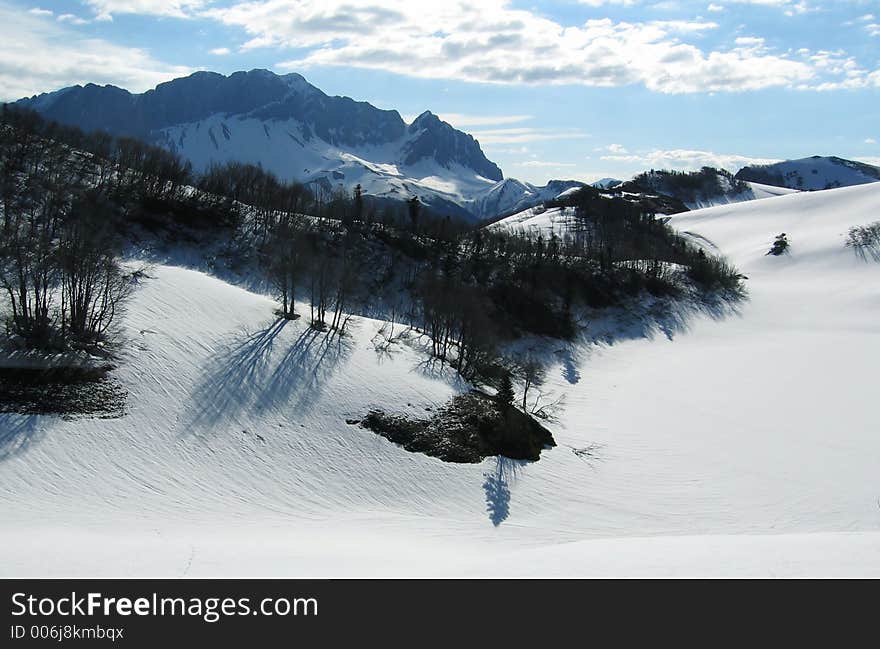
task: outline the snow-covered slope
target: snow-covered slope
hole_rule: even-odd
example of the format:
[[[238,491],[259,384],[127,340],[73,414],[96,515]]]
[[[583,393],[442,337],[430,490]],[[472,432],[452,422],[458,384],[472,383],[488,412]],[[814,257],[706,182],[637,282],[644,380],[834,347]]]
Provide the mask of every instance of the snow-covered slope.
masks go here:
[[[489,230],[504,230],[515,233],[522,232],[542,235],[546,238],[553,234],[561,238],[567,233],[571,233],[576,226],[575,209],[567,207],[558,207],[546,208],[541,205],[523,210],[486,226]]]
[[[746,181],[746,184],[751,188],[754,198],[759,200],[761,199],[787,195],[789,194],[796,193],[798,190],[770,185],[761,184],[756,182]]]
[[[297,322],[274,324],[271,301],[191,270],[160,265],[137,291],[125,322],[132,353],[116,373],[130,391],[129,414],[120,420],[65,420],[0,414],[1,576],[89,576],[642,575],[880,575],[880,512],[876,476],[880,450],[875,403],[876,370],[880,362],[880,265],[860,260],[842,245],[847,228],[876,220],[880,211],[880,185],[867,185],[710,208],[673,217],[673,224],[703,244],[726,253],[748,277],[749,300],[745,303],[665,310],[653,305],[592,319],[577,344],[545,342],[537,348],[556,360],[545,390],[566,397],[566,408],[552,429],[558,445],[532,465],[492,458],[479,465],[456,465],[408,452],[346,421],[373,405],[418,414],[463,388],[402,341],[379,353],[372,342],[382,324],[359,317],[347,338],[328,340]],[[764,255],[775,236],[785,231],[792,251],[781,258]]]
[[[856,185],[880,181],[880,167],[832,156],[813,156],[807,158],[785,161],[769,165],[765,165],[745,167],[736,174],[737,179],[800,190],[819,190]]]

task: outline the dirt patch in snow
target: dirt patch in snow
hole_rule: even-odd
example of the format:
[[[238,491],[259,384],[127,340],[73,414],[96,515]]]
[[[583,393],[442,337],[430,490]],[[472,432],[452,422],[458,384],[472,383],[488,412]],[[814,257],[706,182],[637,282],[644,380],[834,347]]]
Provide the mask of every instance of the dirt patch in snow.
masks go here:
[[[426,419],[409,418],[403,415],[389,414],[377,409],[371,410],[359,424],[364,427],[402,446],[410,452],[422,453],[448,462],[477,463],[490,456],[503,456],[513,459],[538,460],[543,449],[556,445],[551,433],[533,418],[514,407],[500,404],[488,395],[474,391],[454,398]]]

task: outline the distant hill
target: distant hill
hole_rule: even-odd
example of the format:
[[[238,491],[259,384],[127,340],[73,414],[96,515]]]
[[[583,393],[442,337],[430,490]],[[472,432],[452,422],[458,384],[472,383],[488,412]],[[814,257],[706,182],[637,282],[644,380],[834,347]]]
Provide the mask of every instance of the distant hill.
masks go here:
[[[771,197],[793,191],[783,188],[777,188],[737,179],[728,171],[704,166],[701,170],[692,172],[653,170],[639,174],[631,180],[616,186],[611,190],[646,195],[657,194],[681,201],[690,210]]]
[[[660,194],[611,190],[603,190],[591,185],[572,188],[561,193],[553,199],[488,222],[484,227],[491,230],[516,232],[521,231],[540,233],[547,236],[554,234],[561,237],[583,227],[584,219],[578,216],[578,209],[586,216],[612,215],[616,218],[628,206],[641,213],[660,215],[670,215],[689,211],[687,206],[678,199]]]
[[[607,189],[612,188],[623,183],[624,181],[614,178],[606,177],[591,183],[592,186],[601,189]]]
[[[814,156],[806,158],[786,161],[768,165],[746,166],[735,175],[736,180],[748,181],[793,189],[810,191],[857,185],[880,181],[880,168],[864,163],[831,156]]]

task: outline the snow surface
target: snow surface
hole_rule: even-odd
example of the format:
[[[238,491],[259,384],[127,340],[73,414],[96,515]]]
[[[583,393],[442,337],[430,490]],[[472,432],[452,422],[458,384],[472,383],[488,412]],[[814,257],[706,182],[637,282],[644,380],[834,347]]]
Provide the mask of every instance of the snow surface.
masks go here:
[[[455,465],[412,453],[346,421],[375,406],[417,415],[465,388],[440,367],[426,364],[413,339],[376,351],[381,323],[357,317],[347,338],[326,339],[296,320],[283,325],[272,321],[273,301],[192,270],[160,265],[136,292],[125,321],[132,352],[114,374],[130,389],[129,414],[122,419],[65,421],[54,417],[0,415],[0,576],[271,576],[880,576],[880,444],[876,411],[876,373],[880,363],[880,265],[860,260],[842,244],[848,227],[875,221],[880,213],[880,185],[876,184],[722,206],[678,215],[671,222],[703,245],[724,252],[748,277],[748,302],[664,312],[649,304],[593,319],[576,345],[545,340],[537,349],[555,360],[546,391],[566,396],[566,408],[552,429],[558,445],[534,464],[491,458],[478,465]],[[779,232],[788,233],[792,253],[777,258],[764,255]]]

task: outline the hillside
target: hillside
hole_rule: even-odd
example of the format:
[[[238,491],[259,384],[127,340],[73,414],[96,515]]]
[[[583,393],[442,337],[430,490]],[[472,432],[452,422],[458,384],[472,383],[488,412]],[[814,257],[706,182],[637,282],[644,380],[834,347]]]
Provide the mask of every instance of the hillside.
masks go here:
[[[708,197],[704,195],[697,201],[685,203],[670,195],[660,192],[653,194],[631,182],[599,193],[599,196],[609,199],[617,198],[650,206],[659,213],[668,215],[681,214],[691,209],[697,209],[787,195],[797,191],[757,183],[747,182],[745,191],[730,194],[720,193]],[[566,204],[566,198],[571,198],[574,190],[546,203],[524,209],[489,223],[487,227],[493,230],[540,233],[546,237],[554,234],[559,237],[564,237],[580,227],[574,206]],[[626,186],[635,191],[623,191]],[[664,196],[669,200],[657,200]]]
[[[737,179],[728,171],[711,167],[704,167],[698,171],[689,172],[654,170],[636,175],[632,180],[614,186],[612,191],[633,194],[657,194],[678,200],[691,210],[727,204],[760,199],[796,191]]]
[[[577,220],[574,208],[565,206],[551,207],[538,206],[523,210],[487,225],[488,229],[514,232],[519,231],[530,232],[548,237],[554,234],[560,238],[577,230]]]
[[[588,219],[607,214],[614,214],[619,207],[624,204],[645,214],[670,215],[687,211],[688,207],[677,198],[649,190],[633,183],[627,183],[628,191],[624,190],[624,186],[616,186],[610,189],[602,189],[591,186],[583,187],[573,187],[538,205],[526,208],[487,223],[485,227],[492,231],[498,232],[540,234],[545,237],[554,234],[562,239],[588,227],[579,213]]]
[[[811,191],[857,185],[880,181],[880,168],[863,163],[835,157],[814,156],[797,160],[790,160],[770,165],[745,167],[736,174],[736,179],[798,190],[806,190]]]
[[[164,263],[150,270],[134,295],[123,324],[133,349],[116,372],[130,393],[128,416],[121,419],[68,421],[48,416],[0,415],[0,507],[4,515],[2,576],[217,576],[576,575],[880,576],[880,532],[875,475],[880,452],[873,401],[874,372],[880,359],[876,306],[880,297],[877,264],[859,259],[842,244],[848,227],[875,221],[880,210],[880,184],[710,208],[672,217],[673,225],[704,246],[723,251],[749,278],[747,303],[664,309],[659,302],[586,320],[576,343],[533,342],[536,351],[554,359],[544,391],[567,399],[552,430],[558,445],[533,464],[492,458],[475,465],[457,465],[409,452],[347,421],[377,404],[402,412],[423,413],[466,387],[439,365],[426,364],[414,338],[383,345],[382,322],[357,317],[345,337],[324,337],[299,320],[280,324],[272,317],[274,302],[195,271]],[[789,233],[791,254],[769,258],[765,252],[779,232]]]
[[[383,200],[404,201],[416,195],[434,211],[470,219],[487,218],[537,204],[555,190],[553,183],[543,188],[504,179],[500,167],[486,158],[478,142],[426,110],[408,125],[395,110],[381,110],[365,102],[325,94],[296,73],[278,75],[264,69],[225,75],[202,71],[162,84],[144,94],[133,94],[118,87],[87,84],[20,100],[14,105],[35,110],[48,119],[88,131],[105,130],[114,135],[134,137],[163,147],[190,161],[197,172],[205,172],[211,165],[233,161],[257,164],[284,180],[296,180],[328,196],[339,187],[349,193],[360,183],[366,193]]]

